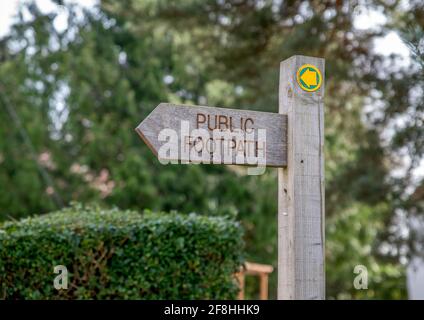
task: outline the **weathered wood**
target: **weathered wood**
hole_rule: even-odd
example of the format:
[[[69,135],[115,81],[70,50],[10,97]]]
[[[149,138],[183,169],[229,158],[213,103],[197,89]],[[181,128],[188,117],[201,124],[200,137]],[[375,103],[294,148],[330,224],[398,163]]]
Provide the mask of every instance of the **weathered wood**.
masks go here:
[[[262,300],[267,300],[268,298],[268,274],[260,274],[259,279],[260,277],[260,288],[259,299]]]
[[[185,139],[193,129],[202,129],[211,137],[215,131],[235,132],[239,129],[245,131],[266,130],[265,159],[265,165],[279,167],[278,174],[278,299],[325,299],[324,247],[325,236],[324,223],[324,102],[324,59],[301,56],[295,56],[282,62],[280,67],[279,114],[243,110],[167,104],[162,103],[135,129],[155,154],[164,159],[197,162],[180,150],[175,154],[175,149],[182,149]],[[165,140],[159,137],[164,130],[172,131],[179,135],[176,140],[171,140],[172,156],[167,156],[160,152]],[[181,130],[183,122],[190,128],[188,133]],[[263,278],[261,288],[265,288],[268,279]],[[229,162],[220,162],[228,164],[239,163],[232,158]],[[242,287],[244,282],[244,275],[239,275]],[[251,139],[258,143],[258,134]]]
[[[201,128],[207,130],[212,137],[212,129],[224,130],[228,129],[232,130],[237,129],[255,130],[260,129],[266,129],[266,166],[278,167],[282,167],[286,165],[287,152],[286,133],[287,116],[282,114],[255,111],[199,106],[178,105],[167,103],[160,103],[152,112],[136,129],[137,132],[140,136],[150,148],[157,157],[158,155],[158,150],[165,142],[158,140],[159,134],[164,128],[175,130],[180,136],[178,144],[184,139],[180,134],[181,121],[188,121],[190,130]],[[197,162],[189,159],[180,151],[177,159],[168,156],[168,160],[183,160],[193,162]],[[230,164],[235,164],[235,154]],[[257,135],[255,135],[255,141],[257,141]],[[180,148],[179,144],[176,148]]]
[[[264,274],[268,274],[272,273],[274,268],[271,265],[263,264],[248,262],[246,262],[244,263],[245,267],[245,272],[246,274],[255,275]]]
[[[294,56],[280,63],[279,112],[288,116],[287,140],[288,145],[287,168],[278,169],[278,267],[278,299],[325,299],[324,246],[324,147],[324,79],[321,88],[314,92],[308,92],[301,89],[296,79],[297,70],[304,64],[310,64],[318,67],[324,77],[324,59],[301,56]]]
[[[236,276],[237,277],[239,286],[239,290],[237,298],[239,300],[244,300],[245,294],[245,276],[244,272],[240,271],[242,272],[237,273]]]
[[[268,284],[269,274],[272,273],[274,268],[270,265],[249,262],[245,262],[239,273],[236,274],[239,283],[240,291],[239,289],[238,299],[243,301],[244,297],[244,292],[245,276],[248,275],[259,276],[259,300],[268,300]]]

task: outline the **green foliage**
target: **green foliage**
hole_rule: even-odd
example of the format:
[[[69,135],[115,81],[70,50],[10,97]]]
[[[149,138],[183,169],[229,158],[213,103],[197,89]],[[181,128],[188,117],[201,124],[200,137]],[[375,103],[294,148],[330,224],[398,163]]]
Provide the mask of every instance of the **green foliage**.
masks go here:
[[[24,219],[18,222],[6,222],[0,228],[0,297],[7,299],[202,299],[224,299],[235,298],[238,288],[234,275],[241,264],[242,230],[239,224],[227,218],[221,217],[209,217],[192,214],[188,215],[145,212],[141,214],[133,211],[103,210],[97,207],[84,207],[77,205],[70,208],[41,216]],[[55,265],[63,265],[67,267],[70,275],[69,279],[68,290],[56,290],[53,285],[53,281],[56,276],[53,272]]]
[[[378,235],[384,224],[385,217],[388,213],[387,207],[383,205],[372,207],[356,204],[330,219],[326,233],[327,240],[326,268],[327,266],[326,279],[332,285],[327,287],[327,294],[330,298],[337,299],[405,299],[406,285],[406,276],[404,267],[393,261],[382,261],[379,256],[374,254],[378,248]],[[358,290],[354,288],[353,283],[355,276],[354,269],[358,264],[367,267],[368,285],[368,290]]]

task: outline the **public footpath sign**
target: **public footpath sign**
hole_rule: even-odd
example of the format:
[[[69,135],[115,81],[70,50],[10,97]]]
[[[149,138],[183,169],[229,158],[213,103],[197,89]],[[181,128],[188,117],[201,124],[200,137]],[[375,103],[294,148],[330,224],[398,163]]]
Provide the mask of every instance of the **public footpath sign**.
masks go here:
[[[165,161],[182,161],[199,163],[246,164],[258,164],[249,162],[249,160],[258,161],[262,158],[266,166],[282,167],[286,165],[287,152],[286,131],[287,116],[282,114],[200,106],[191,106],[160,103],[152,112],[136,129],[141,137],[159,159]]]
[[[324,87],[325,59],[296,55],[280,63],[279,113],[275,113],[201,106],[193,106],[161,103],[137,126],[136,131],[162,163],[180,163],[184,164],[197,163],[231,164],[248,165],[248,174],[263,174],[265,167],[278,167],[278,299],[325,299],[324,244],[325,239],[324,216]]]

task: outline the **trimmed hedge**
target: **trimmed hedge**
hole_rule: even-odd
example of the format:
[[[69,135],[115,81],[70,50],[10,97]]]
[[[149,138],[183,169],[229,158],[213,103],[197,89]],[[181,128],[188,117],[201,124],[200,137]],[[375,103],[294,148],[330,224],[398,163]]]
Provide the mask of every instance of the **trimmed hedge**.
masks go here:
[[[229,299],[235,297],[238,289],[237,282],[233,275],[241,264],[242,232],[240,225],[231,219],[222,217],[209,217],[192,214],[188,215],[173,213],[157,213],[145,212],[141,214],[133,211],[107,210],[77,205],[60,211],[15,222],[8,222],[0,226],[0,298],[7,299]],[[55,290],[53,282],[58,275],[53,272],[56,265],[63,265],[67,267],[69,277],[67,290]]]

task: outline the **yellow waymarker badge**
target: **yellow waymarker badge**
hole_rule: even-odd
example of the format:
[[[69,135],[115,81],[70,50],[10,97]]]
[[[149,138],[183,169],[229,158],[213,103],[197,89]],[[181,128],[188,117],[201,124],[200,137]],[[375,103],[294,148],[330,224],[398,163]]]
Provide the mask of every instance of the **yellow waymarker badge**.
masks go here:
[[[304,64],[298,69],[297,74],[297,81],[299,85],[302,89],[306,91],[311,92],[318,90],[320,88],[322,81],[322,76],[320,70],[316,67],[310,64]]]

